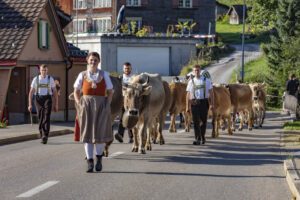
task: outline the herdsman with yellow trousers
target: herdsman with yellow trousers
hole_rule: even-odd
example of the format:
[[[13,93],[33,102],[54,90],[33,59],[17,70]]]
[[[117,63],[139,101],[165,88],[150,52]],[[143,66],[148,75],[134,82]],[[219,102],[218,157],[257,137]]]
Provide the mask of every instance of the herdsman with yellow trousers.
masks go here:
[[[36,76],[33,80],[31,86],[31,90],[30,88],[28,103],[29,101],[29,104],[28,109],[30,113],[32,110],[32,99],[34,92],[35,94],[35,103],[37,110],[39,121],[39,128],[40,136],[42,140],[41,143],[46,144],[48,140],[48,136],[50,131],[50,119],[52,107],[52,95],[54,95],[55,102],[54,107],[54,111],[57,112],[58,110],[58,97],[56,87],[54,80],[51,76],[47,75],[48,71],[48,69],[46,65],[41,65],[40,68],[40,75]]]
[[[205,138],[206,127],[207,123],[207,119],[208,109],[214,109],[214,98],[212,89],[213,89],[210,79],[203,76],[201,76],[201,67],[198,65],[194,65],[193,68],[194,77],[189,80],[186,91],[187,91],[186,100],[186,111],[190,113],[190,106],[191,110],[194,124],[195,140],[193,143],[195,145],[200,145],[200,143],[205,144],[206,139]],[[208,99],[210,99],[210,103]]]

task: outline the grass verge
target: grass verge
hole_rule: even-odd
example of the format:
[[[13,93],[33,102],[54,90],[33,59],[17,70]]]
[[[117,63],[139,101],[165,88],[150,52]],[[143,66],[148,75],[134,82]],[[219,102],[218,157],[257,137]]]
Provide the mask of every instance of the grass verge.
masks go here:
[[[300,121],[296,121],[294,122],[285,122],[283,126],[284,128],[284,130],[300,130]],[[300,134],[299,132],[299,136],[300,138]]]

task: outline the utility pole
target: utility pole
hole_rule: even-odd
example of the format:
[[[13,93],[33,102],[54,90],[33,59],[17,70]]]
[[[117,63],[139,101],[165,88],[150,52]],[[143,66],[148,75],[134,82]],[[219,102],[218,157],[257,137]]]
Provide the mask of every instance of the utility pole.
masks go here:
[[[78,13],[78,9],[79,7],[78,2],[79,4],[78,0],[76,0],[76,15],[77,23],[76,26],[77,26],[76,30],[77,28],[76,33],[76,43],[77,45],[76,46],[78,47],[78,34],[79,28]]]
[[[244,48],[245,32],[245,17],[246,9],[245,0],[243,0],[243,27],[242,42],[242,83],[244,83],[244,72],[245,74],[244,69]]]

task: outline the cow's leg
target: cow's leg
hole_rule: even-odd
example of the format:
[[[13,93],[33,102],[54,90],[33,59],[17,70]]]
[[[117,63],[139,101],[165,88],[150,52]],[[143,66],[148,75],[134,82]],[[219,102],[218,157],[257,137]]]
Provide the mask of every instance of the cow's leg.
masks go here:
[[[137,135],[138,137],[138,131],[137,127],[135,127],[132,129],[133,137],[133,141],[132,152],[138,152],[138,140]]]
[[[149,120],[144,120],[144,123],[141,124],[138,131],[139,133],[139,146],[138,151],[140,154],[144,154],[146,153],[145,148],[147,136],[147,121]]]
[[[219,137],[219,126],[220,118],[218,115],[215,122],[216,133],[216,137]]]
[[[231,118],[230,113],[228,116],[227,114],[226,120],[227,118],[228,128],[228,134],[232,135],[233,133],[230,125],[231,123]],[[225,119],[224,120],[225,122]]]
[[[184,118],[185,130],[185,132],[190,132],[190,125],[191,121],[190,123],[191,120],[189,116],[189,113],[186,113],[184,110],[183,114]]]
[[[251,107],[249,111],[248,109],[248,130],[252,131],[253,121],[253,114],[254,116],[253,111]]]
[[[177,114],[173,113],[171,115],[171,123],[169,128],[169,132],[177,132],[176,127],[175,118],[176,120],[176,115]]]
[[[147,135],[145,147],[146,149],[151,151],[152,149],[150,139],[151,141],[151,135],[153,132],[154,131],[155,133],[155,129],[154,130],[153,126],[155,127],[155,125],[151,123],[150,126],[149,124],[146,130],[147,131]],[[155,137],[156,133],[155,134],[154,132],[153,137]],[[155,121],[154,123],[156,123]]]
[[[213,114],[212,121],[212,137],[215,138],[216,136],[216,126],[218,126],[215,114]]]
[[[262,121],[260,127],[262,127],[262,125],[264,122],[265,116],[265,112],[266,112],[264,108],[262,111]]]
[[[166,144],[165,143],[163,136],[162,131],[164,124],[166,115],[162,114],[159,116],[159,118],[157,130],[158,134],[157,139],[159,141],[160,145]]]
[[[113,141],[113,140],[109,142],[106,142],[103,150],[103,156],[108,157],[109,152],[108,151],[109,147]]]
[[[232,115],[232,130],[235,131],[235,124],[237,111],[238,110],[234,109]]]
[[[245,120],[245,116],[244,112],[240,112],[240,118],[241,118],[238,130],[241,131],[243,130],[244,120]]]

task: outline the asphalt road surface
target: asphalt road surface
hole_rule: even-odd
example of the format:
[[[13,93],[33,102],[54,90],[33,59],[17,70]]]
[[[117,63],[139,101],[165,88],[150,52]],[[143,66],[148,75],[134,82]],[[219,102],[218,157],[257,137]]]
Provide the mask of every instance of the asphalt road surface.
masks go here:
[[[215,199],[238,200],[278,200],[291,199],[292,195],[286,182],[282,166],[284,157],[280,153],[280,131],[281,115],[268,113],[265,126],[261,129],[237,131],[232,135],[228,135],[225,131],[221,131],[219,138],[211,138],[211,128],[210,124],[207,131],[207,141],[206,145],[196,146],[192,145],[193,137],[193,132],[185,133],[182,128],[176,133],[168,133],[169,118],[164,129],[165,145],[154,144],[152,150],[143,155],[131,152],[131,144],[127,143],[127,133],[123,144],[114,141],[110,150],[110,157],[103,159],[103,172],[86,174],[86,162],[84,158],[83,144],[72,142],[73,136],[69,135],[55,137],[51,137],[47,145],[42,145],[39,140],[35,140],[0,146],[0,200],[22,199],[51,200],[58,199],[69,200],[73,199],[80,200],[118,200],[122,199],[135,200],[172,200],[176,199],[205,200]]]

